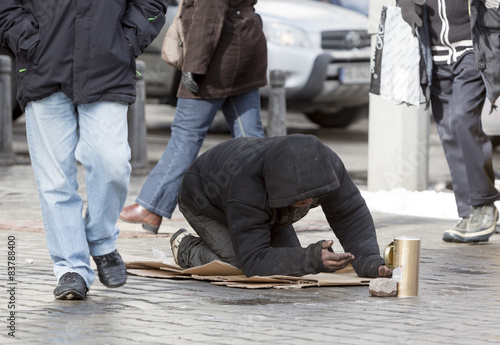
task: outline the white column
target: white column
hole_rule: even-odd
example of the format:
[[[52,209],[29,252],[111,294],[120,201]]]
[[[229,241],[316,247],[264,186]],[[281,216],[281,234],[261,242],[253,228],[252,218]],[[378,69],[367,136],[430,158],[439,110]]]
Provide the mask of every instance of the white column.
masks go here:
[[[429,128],[430,112],[424,110],[425,106],[423,104],[419,107],[409,106],[385,99],[377,95],[370,94],[369,116],[368,167],[368,187],[369,191],[388,190],[396,188],[402,188],[413,191],[424,190],[428,188],[429,160]],[[382,6],[394,6],[394,0],[370,0],[369,23],[369,32],[372,36],[372,52],[373,52]]]

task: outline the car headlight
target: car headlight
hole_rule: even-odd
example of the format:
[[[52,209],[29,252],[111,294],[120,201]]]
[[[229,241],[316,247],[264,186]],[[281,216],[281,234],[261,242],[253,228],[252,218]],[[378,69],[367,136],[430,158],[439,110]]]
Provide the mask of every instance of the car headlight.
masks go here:
[[[305,47],[309,48],[311,45],[306,33],[300,28],[289,25],[278,23],[264,23],[263,29],[267,40],[272,43],[277,44],[282,46]]]

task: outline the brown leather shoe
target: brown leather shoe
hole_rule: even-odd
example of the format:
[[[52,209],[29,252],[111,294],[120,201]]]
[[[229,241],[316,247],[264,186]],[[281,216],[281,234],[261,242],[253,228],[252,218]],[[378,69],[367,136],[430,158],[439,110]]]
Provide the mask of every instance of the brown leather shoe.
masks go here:
[[[141,223],[144,230],[148,231],[152,233],[157,234],[159,228],[162,221],[162,217],[154,213],[135,203],[129,206],[123,208],[120,214],[120,219],[126,222],[133,223]]]

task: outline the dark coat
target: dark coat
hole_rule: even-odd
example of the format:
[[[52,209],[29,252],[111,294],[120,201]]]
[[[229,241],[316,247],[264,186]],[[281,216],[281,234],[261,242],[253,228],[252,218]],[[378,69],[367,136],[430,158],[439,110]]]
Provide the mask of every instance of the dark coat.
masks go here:
[[[181,16],[185,39],[184,43],[185,53],[182,70],[205,76],[200,82],[200,89],[196,97],[185,89],[181,83],[177,97],[188,98],[203,98],[207,99],[228,97],[257,89],[267,84],[267,46],[265,37],[262,30],[262,21],[259,15],[254,12],[254,6],[257,0],[185,0]]]
[[[76,104],[92,103],[98,101],[111,101],[132,103],[135,99],[135,59],[158,34],[165,22],[166,0],[83,0],[71,1],[49,0],[1,0],[0,5],[0,45],[9,46],[16,56],[16,67],[18,83],[18,100],[23,109],[28,102],[41,99],[61,90]]]
[[[483,1],[479,0],[472,0],[470,9],[471,11],[471,22],[473,37],[473,41],[477,63],[479,69],[485,82],[487,91],[487,96],[493,106],[496,100],[500,97],[500,8],[486,8]]]
[[[292,224],[305,215],[309,210],[291,207],[294,202],[310,198],[314,200],[312,207],[321,206],[330,225],[345,251],[351,252],[355,257],[352,265],[359,276],[376,277],[378,266],[384,264],[377,242],[373,220],[363,198],[346,171],[340,158],[314,136],[297,134],[283,137],[265,138],[235,138],[214,147],[197,158],[184,175],[180,197],[185,206],[228,225],[234,249],[242,270],[247,276],[284,274],[298,276],[326,271],[321,258],[321,241],[310,245],[306,248],[301,247]]]

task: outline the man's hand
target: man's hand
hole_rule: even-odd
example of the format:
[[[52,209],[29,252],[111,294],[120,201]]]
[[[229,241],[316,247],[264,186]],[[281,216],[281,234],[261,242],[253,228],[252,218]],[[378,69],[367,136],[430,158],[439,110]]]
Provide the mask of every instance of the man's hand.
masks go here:
[[[197,80],[195,79],[200,79],[201,77],[200,75],[194,74],[190,72],[184,72],[183,70],[181,79],[183,84],[186,89],[195,95],[197,94],[199,90],[199,86]]]
[[[322,261],[325,267],[330,271],[336,271],[341,269],[347,266],[355,257],[350,253],[334,253],[331,248],[333,244],[333,240],[322,241]]]
[[[415,36],[416,27],[422,27],[422,21],[420,17],[422,11],[422,7],[426,1],[422,0],[400,0],[400,4],[402,15],[403,20],[409,24],[412,29],[413,36]]]
[[[381,277],[388,277],[392,276],[392,270],[385,265],[380,265],[378,268],[378,276]]]

